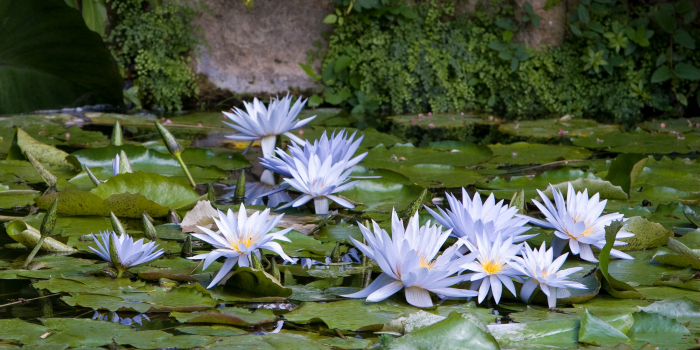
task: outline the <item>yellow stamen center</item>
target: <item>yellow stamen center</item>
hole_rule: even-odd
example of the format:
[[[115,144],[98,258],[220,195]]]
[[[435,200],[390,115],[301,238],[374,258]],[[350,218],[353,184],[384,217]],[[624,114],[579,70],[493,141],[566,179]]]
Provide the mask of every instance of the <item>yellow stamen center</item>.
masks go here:
[[[489,274],[494,274],[500,272],[503,268],[503,264],[499,263],[495,261],[488,261],[482,265],[485,272]]]
[[[421,257],[420,259],[420,263],[419,267],[422,268],[434,269],[433,263],[435,262],[432,262],[424,257]]]

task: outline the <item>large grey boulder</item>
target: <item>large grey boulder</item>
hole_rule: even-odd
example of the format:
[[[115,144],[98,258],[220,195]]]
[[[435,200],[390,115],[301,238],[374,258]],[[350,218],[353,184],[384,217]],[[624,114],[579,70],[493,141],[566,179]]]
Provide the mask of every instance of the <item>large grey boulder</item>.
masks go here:
[[[206,76],[210,82],[217,87],[237,94],[256,93],[268,94],[285,93],[289,90],[305,90],[315,87],[314,83],[299,66],[299,62],[305,62],[307,50],[312,50],[314,41],[322,39],[322,32],[333,28],[322,23],[325,16],[333,11],[331,0],[255,0],[253,9],[247,9],[241,0],[206,0],[210,10],[194,21],[203,28],[206,41],[211,47],[211,51],[203,49],[196,63],[196,71]]]

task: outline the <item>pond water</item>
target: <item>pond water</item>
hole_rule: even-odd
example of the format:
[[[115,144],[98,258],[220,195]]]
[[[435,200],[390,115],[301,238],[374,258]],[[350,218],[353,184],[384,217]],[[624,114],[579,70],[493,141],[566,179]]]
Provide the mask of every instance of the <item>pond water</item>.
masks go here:
[[[371,123],[374,127],[357,131],[365,137],[357,153],[368,152],[367,157],[355,167],[353,175],[382,177],[363,180],[341,195],[356,206],[350,210],[331,204],[336,213],[329,221],[315,216],[311,205],[282,210],[292,243],[282,243],[285,253],[304,262],[317,261],[312,267],[279,264],[280,285],[270,285],[260,276],[233,278],[223,287],[204,289],[221,265],[220,261],[203,271],[196,261],[182,259],[180,249],[188,234],[181,223],[199,200],[206,199],[209,184],[221,209],[238,208],[233,192],[241,170],[245,168],[248,193],[266,188],[259,183],[263,168],[257,159],[262,155],[257,143],[243,156],[247,144],[226,139],[231,129],[223,125],[220,112],[197,112],[158,119],[186,149],[182,156],[198,185],[193,193],[179,164],[168,152],[150,116],[88,113],[82,118],[63,113],[0,117],[0,219],[6,224],[0,226],[0,348],[25,345],[69,347],[87,346],[149,348],[266,348],[275,349],[396,347],[420,348],[428,343],[450,348],[435,335],[451,338],[468,329],[473,340],[482,337],[504,348],[567,348],[624,343],[637,347],[647,342],[668,347],[689,348],[700,333],[700,283],[693,269],[700,269],[698,218],[685,212],[700,212],[700,166],[697,161],[700,138],[700,118],[648,121],[629,131],[587,120],[565,118],[535,121],[502,121],[489,115],[449,114],[398,116]],[[507,294],[500,303],[450,300],[423,311],[406,303],[402,293],[376,304],[340,297],[362,288],[368,267],[375,279],[382,269],[358,256],[349,238],[362,239],[357,223],[374,220],[388,230],[392,207],[401,212],[427,189],[424,205],[446,207],[445,191],[462,200],[461,188],[516,205],[519,200],[521,213],[542,217],[530,200],[539,198],[536,190],[567,182],[607,200],[606,212],[619,212],[634,221],[628,252],[635,260],[612,260],[605,270],[625,286],[615,285],[594,272],[596,265],[572,255],[563,266],[584,268],[570,277],[588,288],[562,300],[557,312],[549,312],[541,292],[529,306]],[[111,279],[100,272],[107,266],[87,248],[92,242],[88,235],[112,228],[107,212],[112,209],[135,238],[143,237],[140,212],[146,211],[153,216],[160,246],[167,251],[163,258],[134,269],[127,279]],[[23,232],[18,223],[39,229],[47,206],[57,197],[61,199],[55,239],[78,251],[68,255],[40,253],[28,270],[20,268],[30,251],[9,236]],[[300,118],[318,114],[318,118],[294,135],[309,140],[342,128],[355,132],[353,119],[334,109],[304,110]],[[121,189],[97,190],[83,167],[87,164],[100,181],[112,177],[111,158],[123,150],[140,178],[123,181]],[[38,142],[61,150],[61,159],[43,164],[58,180],[53,190],[22,156],[22,151],[43,149]],[[532,246],[551,241],[553,230],[532,228],[539,235],[527,241]],[[124,141],[122,146],[109,145],[116,120],[122,125]],[[326,262],[336,249],[347,264]],[[209,249],[196,239],[192,244],[195,255]],[[246,198],[247,209],[264,209],[262,203]],[[471,324],[486,324],[489,328],[476,330],[462,324],[471,317]],[[148,173],[168,176],[180,184],[165,183]],[[665,332],[653,332],[643,327],[660,323]],[[433,219],[426,210],[420,209],[421,224]],[[617,338],[604,336],[607,327],[615,329]],[[280,320],[285,321],[280,333],[272,333]],[[266,251],[268,273],[273,254]],[[14,129],[20,126],[33,141]],[[448,316],[454,312],[462,316],[461,321]],[[130,189],[144,196],[129,195]]]

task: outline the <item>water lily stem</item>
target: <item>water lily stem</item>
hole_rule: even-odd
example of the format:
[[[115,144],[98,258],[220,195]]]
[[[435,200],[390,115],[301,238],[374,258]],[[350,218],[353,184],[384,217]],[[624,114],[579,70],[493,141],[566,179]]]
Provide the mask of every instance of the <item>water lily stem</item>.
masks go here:
[[[125,271],[121,269],[117,269],[118,273],[117,271],[117,275],[116,278],[122,278]]]
[[[24,266],[23,264],[23,269],[26,269],[36,255],[43,244],[46,238],[46,236],[41,236],[37,243],[25,261]]]
[[[187,167],[182,159],[181,155],[179,152],[175,153],[174,154],[174,155],[180,164],[187,177],[190,184],[193,188],[197,188],[197,184],[194,180],[189,171]]]

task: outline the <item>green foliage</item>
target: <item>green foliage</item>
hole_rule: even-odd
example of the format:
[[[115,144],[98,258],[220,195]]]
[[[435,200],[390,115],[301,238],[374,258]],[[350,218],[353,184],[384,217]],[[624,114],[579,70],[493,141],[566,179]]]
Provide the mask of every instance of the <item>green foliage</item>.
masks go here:
[[[390,114],[470,110],[493,111],[512,119],[527,119],[550,114],[583,116],[629,124],[641,119],[643,110],[683,114],[700,78],[700,55],[693,49],[700,32],[692,23],[696,15],[686,0],[673,5],[662,4],[649,8],[612,0],[584,0],[572,11],[566,41],[559,47],[537,51],[515,40],[519,32],[533,26],[538,28],[540,20],[528,2],[516,13],[516,4],[510,0],[489,1],[488,11],[479,5],[475,13],[456,17],[453,1],[424,1],[410,7],[403,1],[335,0],[336,10],[323,21],[334,24],[327,52],[310,52],[310,58],[302,67],[322,87],[323,95],[312,97],[315,104],[326,103],[349,106],[353,112]],[[314,72],[310,60],[322,56],[322,71]]]
[[[141,101],[144,105],[170,111],[183,109],[183,99],[196,97],[199,89],[195,83],[195,75],[190,65],[193,53],[202,42],[201,29],[190,22],[199,12],[195,9],[199,3],[189,4],[172,1],[162,4],[157,1],[129,0],[109,0],[109,4],[116,14],[116,24],[105,40],[108,44],[120,68],[122,75],[128,79],[133,79],[133,85],[138,88],[126,95],[130,97],[137,95],[138,99],[129,98],[133,101]]]

